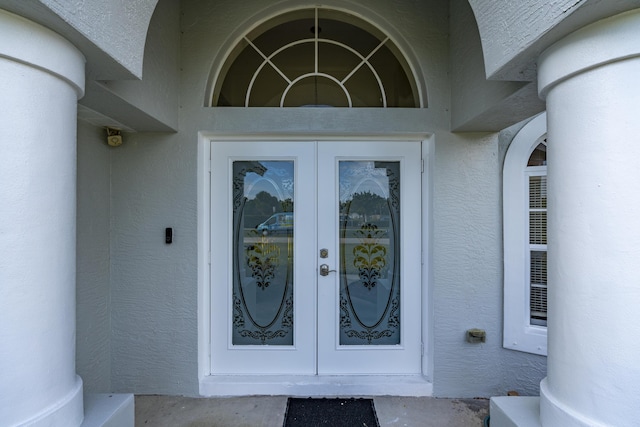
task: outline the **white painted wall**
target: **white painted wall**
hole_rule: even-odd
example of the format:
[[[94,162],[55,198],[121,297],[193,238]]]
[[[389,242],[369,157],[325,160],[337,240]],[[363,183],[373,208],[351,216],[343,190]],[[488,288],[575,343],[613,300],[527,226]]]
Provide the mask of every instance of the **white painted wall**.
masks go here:
[[[80,120],[78,124],[77,164],[78,173],[77,192],[77,208],[76,301],[77,305],[76,312],[77,323],[76,332],[76,370],[83,379],[85,393],[106,393],[111,391],[111,343],[110,260],[110,206],[111,200],[110,149],[106,142],[106,131]]]
[[[206,86],[214,60],[238,35],[237,28],[256,22],[281,8],[303,4],[298,1],[273,2],[267,7],[259,0],[242,2],[190,0],[182,2],[181,78],[180,91],[181,104],[179,132],[175,134],[157,133],[126,134],[124,145],[111,151],[111,339],[111,391],[196,395],[198,391],[197,304],[197,247],[196,176],[198,131],[256,133],[297,132],[351,134],[390,132],[434,133],[436,143],[434,165],[432,268],[433,322],[433,346],[426,349],[433,357],[434,393],[439,396],[473,397],[503,394],[512,388],[526,394],[537,394],[539,381],[544,375],[546,359],[502,349],[502,313],[501,172],[505,146],[515,132],[510,130],[503,134],[450,134],[448,2],[360,1],[327,0],[326,5],[348,8],[371,20],[397,37],[397,43],[406,46],[426,80],[429,108],[409,111],[307,109],[261,110],[204,108]],[[487,344],[472,345],[465,342],[464,330],[474,327],[487,329]],[[164,245],[164,227],[174,227],[174,244]]]

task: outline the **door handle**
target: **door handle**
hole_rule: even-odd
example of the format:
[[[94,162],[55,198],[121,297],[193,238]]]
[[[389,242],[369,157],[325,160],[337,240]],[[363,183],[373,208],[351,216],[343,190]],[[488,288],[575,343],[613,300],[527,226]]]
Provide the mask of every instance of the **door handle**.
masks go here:
[[[330,272],[336,272],[336,270],[330,270],[330,269],[329,265],[325,264],[321,264],[319,268],[320,269],[319,274],[322,276],[328,276]]]

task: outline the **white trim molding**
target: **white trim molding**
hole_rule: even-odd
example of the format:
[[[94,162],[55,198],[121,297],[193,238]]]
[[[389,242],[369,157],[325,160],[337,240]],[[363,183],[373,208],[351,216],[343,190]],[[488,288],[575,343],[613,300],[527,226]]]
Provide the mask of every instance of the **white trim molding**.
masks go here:
[[[529,207],[527,162],[532,152],[546,137],[546,113],[542,113],[525,125],[515,137],[508,149],[505,159],[503,171],[503,220],[504,242],[504,316],[503,347],[510,349],[542,355],[547,355],[547,327],[531,324],[529,297],[529,252],[528,213]]]

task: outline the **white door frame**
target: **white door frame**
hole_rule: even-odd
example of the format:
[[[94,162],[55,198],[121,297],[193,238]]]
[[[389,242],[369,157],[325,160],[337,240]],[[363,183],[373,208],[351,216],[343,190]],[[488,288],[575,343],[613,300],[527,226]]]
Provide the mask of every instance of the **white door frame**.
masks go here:
[[[431,228],[432,163],[434,146],[434,135],[361,135],[324,136],[320,135],[221,135],[214,132],[200,132],[198,136],[198,220],[198,375],[200,394],[206,396],[272,394],[311,396],[316,395],[371,395],[432,396],[433,353],[432,290],[430,284],[432,283],[430,242]],[[259,141],[277,140],[281,141],[294,140],[383,140],[408,140],[421,141],[424,170],[422,177],[422,264],[422,334],[423,354],[421,375],[369,376],[263,376],[211,375],[210,364],[211,335],[210,252],[210,170],[211,142],[218,140]]]

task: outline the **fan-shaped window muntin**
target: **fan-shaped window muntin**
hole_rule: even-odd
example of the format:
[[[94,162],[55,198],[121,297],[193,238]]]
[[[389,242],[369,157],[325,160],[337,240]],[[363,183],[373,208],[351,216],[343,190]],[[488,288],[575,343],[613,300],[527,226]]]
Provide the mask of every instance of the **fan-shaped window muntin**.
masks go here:
[[[274,107],[320,106],[344,107],[417,107],[419,101],[416,82],[408,77],[412,75],[408,65],[389,37],[354,17],[338,11],[317,8],[292,12],[273,19],[245,35],[228,57],[216,84],[212,101],[215,106]],[[311,37],[303,36],[305,30],[312,33]],[[326,38],[322,35],[327,32],[331,33]]]

